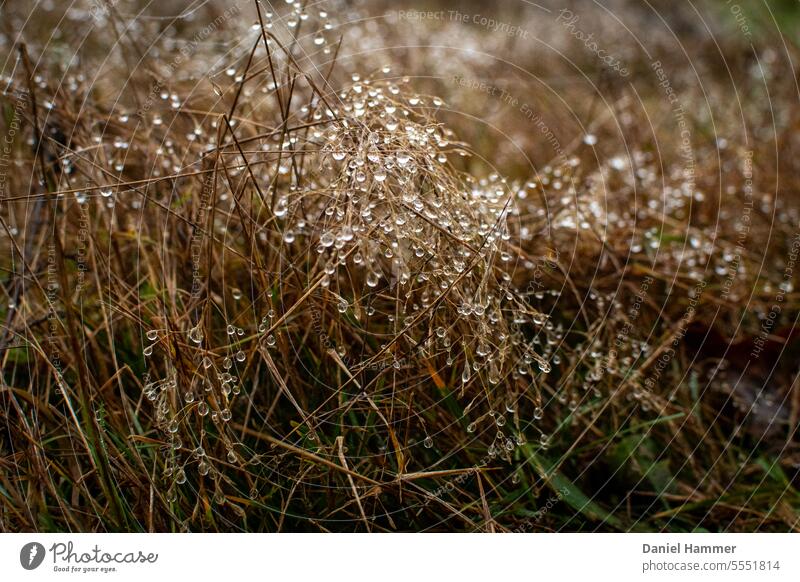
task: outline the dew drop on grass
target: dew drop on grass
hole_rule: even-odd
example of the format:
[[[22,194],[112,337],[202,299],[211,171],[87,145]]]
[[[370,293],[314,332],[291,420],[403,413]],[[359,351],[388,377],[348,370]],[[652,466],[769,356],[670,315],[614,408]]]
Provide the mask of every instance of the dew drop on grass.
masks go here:
[[[471,371],[470,366],[468,361],[467,361],[463,370],[461,379],[463,384],[465,384],[470,380],[471,376]]]
[[[288,211],[288,200],[286,197],[282,197],[277,200],[273,212],[277,218],[282,218],[287,215]]]
[[[223,421],[226,422],[230,421],[232,417],[232,413],[228,408],[224,409],[220,412],[220,416]]]
[[[237,457],[234,451],[233,450],[229,450],[227,454],[227,458],[228,462],[232,463],[236,463],[237,461]]]
[[[209,464],[205,461],[201,461],[198,465],[198,471],[200,475],[207,475],[209,472],[210,468]]]
[[[186,476],[185,472],[183,468],[181,468],[176,471],[175,478],[176,483],[180,485],[185,483],[187,479]]]
[[[424,447],[429,449],[433,447],[433,439],[429,436],[428,436],[424,439],[423,443]]]
[[[143,353],[145,357],[152,355],[153,351],[153,346],[151,345],[144,348]]]
[[[323,247],[328,248],[332,246],[335,241],[335,237],[330,231],[323,233],[320,237],[320,243]]]
[[[204,402],[200,402],[197,407],[197,411],[200,416],[204,417],[208,414],[209,410],[208,404]]]
[[[149,341],[153,341],[157,339],[158,335],[157,331],[155,330],[151,330],[147,332],[146,336]]]
[[[196,344],[200,344],[203,339],[203,333],[199,326],[195,326],[189,330],[188,336],[191,341]]]
[[[540,407],[536,407],[534,410],[534,418],[535,420],[539,420],[543,418],[543,413],[544,415],[543,409]]]
[[[499,428],[500,427],[504,426],[506,423],[506,419],[502,414],[498,414],[495,419],[496,424]]]
[[[241,350],[239,350],[236,354],[235,359],[239,362],[244,362],[246,358],[245,352]]]
[[[467,432],[470,433],[474,433],[476,429],[476,427],[475,423],[470,423],[467,427]]]

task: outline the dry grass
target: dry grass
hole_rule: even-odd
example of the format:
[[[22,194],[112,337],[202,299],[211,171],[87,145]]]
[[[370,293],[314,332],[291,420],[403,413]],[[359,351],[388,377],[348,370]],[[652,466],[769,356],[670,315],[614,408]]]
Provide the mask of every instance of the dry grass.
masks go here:
[[[124,14],[113,4],[82,54],[88,64],[59,71],[64,54],[34,38],[7,33],[3,133],[14,138],[3,168],[1,353],[0,528],[5,531],[302,531],[797,530],[800,396],[796,384],[798,295],[793,286],[797,247],[796,138],[800,116],[795,85],[773,79],[784,59],[797,58],[794,44],[764,60],[770,83],[751,73],[757,61],[730,32],[719,56],[699,58],[704,83],[692,85],[689,67],[663,60],[678,95],[692,148],[684,149],[675,111],[652,79],[634,91],[625,79],[600,71],[581,45],[570,50],[599,90],[567,84],[557,96],[518,70],[573,79],[573,62],[523,55],[507,69],[477,56],[463,63],[470,76],[517,98],[513,104],[451,80],[458,68],[434,52],[416,52],[418,34],[485,43],[487,54],[508,54],[513,40],[448,22],[376,24],[354,40],[317,7],[268,15],[265,8],[204,9],[197,24],[175,31],[156,18],[132,36],[118,33]],[[693,54],[712,54],[696,22],[680,32]],[[651,62],[627,45],[618,47],[633,71],[654,74]],[[519,102],[545,104],[538,119],[526,115]],[[615,9],[650,23],[640,10],[621,2]],[[440,79],[403,76],[440,67]],[[380,35],[393,54],[367,50]],[[557,106],[558,98],[573,103],[572,118]],[[3,6],[9,23],[26,11]],[[191,39],[184,54],[172,38]],[[229,45],[209,46],[220,34]],[[488,125],[466,122],[473,113]]]

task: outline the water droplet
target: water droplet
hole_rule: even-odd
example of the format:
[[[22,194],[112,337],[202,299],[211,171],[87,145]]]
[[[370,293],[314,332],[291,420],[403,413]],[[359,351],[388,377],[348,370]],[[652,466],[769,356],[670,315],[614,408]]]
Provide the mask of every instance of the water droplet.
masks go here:
[[[470,379],[471,377],[471,371],[470,366],[468,360],[465,365],[464,369],[462,373],[462,383],[466,384]]]
[[[178,469],[175,475],[175,482],[180,485],[185,483],[187,479],[186,476],[185,472],[183,468],[179,468],[181,469]]]
[[[429,449],[433,447],[433,439],[429,436],[428,436],[424,439],[423,443],[424,447]]]
[[[326,248],[331,247],[335,243],[335,239],[334,235],[330,232],[324,232],[320,237],[320,244]]]
[[[190,329],[188,334],[189,338],[193,343],[200,344],[203,339],[203,333],[199,326],[199,325]]]
[[[152,330],[147,332],[146,336],[149,341],[153,341],[157,339],[158,335],[158,334],[156,330]]]

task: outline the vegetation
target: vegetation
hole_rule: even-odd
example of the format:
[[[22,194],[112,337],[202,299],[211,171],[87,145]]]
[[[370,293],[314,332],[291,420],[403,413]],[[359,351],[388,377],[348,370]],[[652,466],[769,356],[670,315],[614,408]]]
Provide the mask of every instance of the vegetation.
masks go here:
[[[0,531],[794,531],[800,529],[798,352],[798,128],[797,37],[775,25],[798,18],[794,4],[619,2],[534,7],[510,1],[492,9],[478,2],[399,7],[392,3],[345,4],[161,3],[106,1],[65,6],[0,4],[2,71],[0,253]]]

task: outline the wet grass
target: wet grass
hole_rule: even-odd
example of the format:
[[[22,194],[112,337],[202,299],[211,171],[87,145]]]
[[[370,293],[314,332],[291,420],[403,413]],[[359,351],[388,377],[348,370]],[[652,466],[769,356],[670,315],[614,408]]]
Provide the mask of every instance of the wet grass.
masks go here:
[[[510,39],[450,22],[378,21],[374,30],[347,23],[346,13],[309,7],[307,19],[246,4],[228,13],[212,3],[176,32],[159,19],[145,20],[135,35],[114,32],[127,13],[113,7],[78,52],[83,60],[64,69],[71,31],[48,37],[60,15],[45,12],[20,34],[5,32],[2,106],[4,135],[11,139],[2,166],[0,352],[0,530],[21,531],[796,531],[800,523],[797,368],[799,296],[794,286],[798,233],[796,133],[800,119],[796,88],[784,72],[797,59],[795,39],[777,45],[765,11],[742,1],[756,40],[734,33],[727,7],[703,6],[715,38],[698,21],[655,2],[692,59],[677,58],[667,30],[650,35],[649,56],[607,31],[596,8],[582,7],[581,27],[594,26],[639,76],[633,82],[602,70],[582,44],[567,45],[568,61],[517,49]],[[512,59],[503,65],[467,51],[418,51],[422,38],[433,34],[457,47],[479,42],[487,53]],[[452,82],[455,73],[507,90],[515,104]],[[638,4],[620,3],[619,14],[655,31],[656,17]],[[569,36],[560,23],[518,20],[538,37]],[[3,23],[20,22],[26,8],[4,5]],[[547,75],[559,95],[519,71]],[[389,53],[367,50],[375,38],[396,49]],[[674,87],[681,106],[680,119],[664,88]],[[652,60],[662,59],[665,83],[656,80]],[[576,64],[595,85],[574,82]],[[538,126],[518,104],[536,105]],[[681,122],[691,136],[691,149],[682,149]],[[182,54],[174,38],[194,41]],[[217,24],[198,33],[197,22]]]

